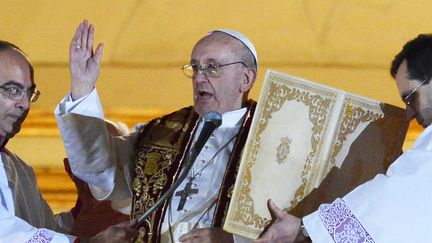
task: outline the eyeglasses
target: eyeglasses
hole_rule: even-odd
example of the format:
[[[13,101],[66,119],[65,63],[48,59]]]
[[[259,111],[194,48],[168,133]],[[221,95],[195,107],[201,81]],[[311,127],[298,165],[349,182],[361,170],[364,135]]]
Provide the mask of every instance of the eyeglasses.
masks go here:
[[[408,106],[410,106],[412,104],[415,92],[425,83],[426,83],[427,80],[423,80],[420,84],[407,95],[402,98],[403,102]]]
[[[26,95],[29,100],[29,101],[33,103],[37,101],[40,94],[41,94],[39,90],[35,87],[34,90],[24,90],[17,87],[11,86],[0,86],[0,93],[4,96],[10,99],[15,101],[19,101]]]
[[[191,78],[199,72],[203,73],[206,77],[209,77],[216,78],[220,76],[222,68],[226,66],[237,64],[241,64],[245,67],[248,67],[247,66],[244,62],[238,61],[239,62],[235,62],[224,64],[215,64],[211,63],[205,64],[187,64],[182,67],[182,70],[185,76]]]

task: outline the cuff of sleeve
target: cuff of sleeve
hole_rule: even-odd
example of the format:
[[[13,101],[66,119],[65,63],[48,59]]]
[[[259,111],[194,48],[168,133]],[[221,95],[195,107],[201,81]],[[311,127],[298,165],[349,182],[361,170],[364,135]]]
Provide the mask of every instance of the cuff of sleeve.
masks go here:
[[[62,234],[60,234],[56,233],[53,238],[51,242],[49,243],[62,243],[66,242],[71,243],[75,242],[75,241],[77,238],[73,236]]]
[[[100,201],[108,199],[112,192],[114,187],[113,183],[109,184],[111,185],[106,185],[107,188],[110,187],[110,189],[104,189],[100,187],[94,186],[93,186],[89,184],[89,186],[91,193],[96,199]]]
[[[315,211],[315,212],[309,215],[304,217],[302,220],[304,227],[308,234],[312,242],[318,241],[329,242],[333,242],[333,240],[328,232],[324,226],[324,225],[319,216],[319,215],[318,211]]]
[[[73,113],[81,115],[93,117],[101,119],[104,119],[104,116],[102,107],[98,93],[95,88],[90,94],[74,101],[70,93],[60,102],[56,108],[55,113],[58,116],[62,116],[69,113]]]
[[[303,221],[301,221],[301,223],[300,230],[302,235],[307,238],[311,238],[310,237],[303,223]]]

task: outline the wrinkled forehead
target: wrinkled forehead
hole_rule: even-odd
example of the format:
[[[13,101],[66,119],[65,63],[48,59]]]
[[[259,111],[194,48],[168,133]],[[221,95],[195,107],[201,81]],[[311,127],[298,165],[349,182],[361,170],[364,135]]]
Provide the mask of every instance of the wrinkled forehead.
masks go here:
[[[237,58],[241,58],[243,46],[241,42],[234,38],[224,33],[220,32],[215,32],[200,39],[194,47],[191,56],[191,60],[203,61],[206,60],[211,60],[211,59],[223,61],[224,60],[229,60]]]

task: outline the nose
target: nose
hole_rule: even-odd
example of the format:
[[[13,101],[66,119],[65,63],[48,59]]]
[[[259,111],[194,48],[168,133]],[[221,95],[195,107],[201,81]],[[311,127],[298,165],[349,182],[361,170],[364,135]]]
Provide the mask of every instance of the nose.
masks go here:
[[[406,117],[408,121],[410,121],[415,118],[417,112],[416,112],[414,108],[413,108],[409,105],[407,105],[406,108]]]
[[[24,95],[21,99],[16,102],[16,107],[20,108],[24,110],[28,110],[30,107],[30,100],[27,95]]]
[[[208,80],[208,78],[206,74],[200,69],[199,69],[194,73],[193,78],[192,76],[193,81],[198,82],[207,82]]]

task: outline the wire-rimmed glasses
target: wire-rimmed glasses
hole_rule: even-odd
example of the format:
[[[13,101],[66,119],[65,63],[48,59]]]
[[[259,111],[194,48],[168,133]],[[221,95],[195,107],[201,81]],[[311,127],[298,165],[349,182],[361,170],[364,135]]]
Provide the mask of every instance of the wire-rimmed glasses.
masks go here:
[[[245,67],[248,67],[247,66],[244,62],[239,61],[225,64],[215,64],[211,63],[205,64],[207,63],[201,64],[187,64],[182,67],[182,70],[185,76],[191,78],[199,72],[203,73],[206,77],[209,77],[216,78],[220,76],[222,68],[226,66],[237,64],[241,64]]]
[[[426,83],[427,80],[426,79],[424,80],[415,88],[408,94],[403,97],[402,99],[404,103],[408,106],[410,106],[412,103],[414,96],[415,92],[425,83]]]
[[[20,88],[12,86],[0,86],[0,93],[4,96],[10,99],[15,101],[19,101],[26,95],[29,101],[33,103],[37,101],[41,93],[37,88],[35,88],[31,90],[24,90]]]

